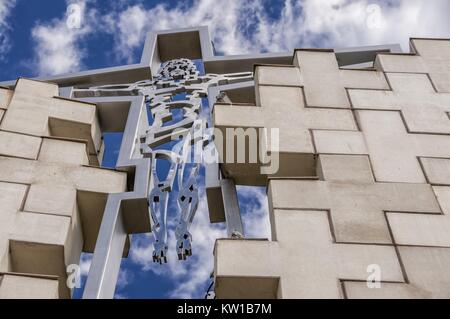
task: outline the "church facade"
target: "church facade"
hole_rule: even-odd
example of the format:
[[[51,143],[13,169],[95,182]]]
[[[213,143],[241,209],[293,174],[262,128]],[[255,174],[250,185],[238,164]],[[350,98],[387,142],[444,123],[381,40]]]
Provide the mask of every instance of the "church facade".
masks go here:
[[[450,259],[450,41],[442,39],[411,39],[411,53],[402,53],[397,44],[343,49],[298,49],[292,52],[229,56],[216,56],[207,27],[150,33],[147,37],[141,63],[38,79],[22,79],[1,83],[0,98],[0,298],[70,298],[72,293],[70,266],[78,263],[81,252],[94,252],[83,298],[113,298],[122,258],[127,257],[133,234],[152,232],[155,243],[153,261],[167,263],[167,204],[172,195],[178,204],[176,238],[178,259],[183,260],[192,256],[190,226],[194,219],[199,199],[197,181],[203,178],[211,223],[226,223],[228,238],[216,240],[214,252],[214,289],[217,298],[450,298],[450,277],[447,272]],[[266,239],[245,238],[235,185],[266,187],[272,236]],[[101,168],[105,144],[101,135],[108,132],[124,132],[115,170]],[[162,159],[171,163],[165,180],[156,174],[156,163]],[[191,150],[200,148],[200,160],[191,161]],[[174,140],[176,145],[170,149],[159,148]],[[180,118],[175,115],[175,110],[182,110]]]

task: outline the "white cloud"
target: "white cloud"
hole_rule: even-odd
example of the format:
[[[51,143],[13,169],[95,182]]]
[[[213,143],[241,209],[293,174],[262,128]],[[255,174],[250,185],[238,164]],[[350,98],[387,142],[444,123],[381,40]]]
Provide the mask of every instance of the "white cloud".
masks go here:
[[[290,51],[297,47],[339,47],[393,43],[400,43],[407,51],[409,37],[450,37],[450,23],[447,14],[450,10],[450,1],[444,0],[425,1],[415,0],[285,0],[277,5],[275,10],[270,0],[232,0],[228,1],[194,0],[190,6],[184,1],[172,7],[162,3],[147,9],[142,3],[127,5],[127,1],[121,1],[113,5],[109,13],[100,15],[94,5],[96,0],[67,0],[81,5],[84,19],[80,29],[67,29],[65,16],[37,26],[31,31],[36,44],[35,51],[37,71],[42,75],[77,71],[83,68],[83,59],[87,57],[82,45],[87,36],[93,32],[106,32],[114,37],[113,51],[118,59],[129,63],[136,62],[138,53],[142,48],[146,33],[155,30],[191,27],[203,25],[209,26],[216,49],[220,52],[228,55],[264,51],[274,52],[281,51]],[[9,12],[10,2],[0,0],[0,30],[3,12]],[[373,11],[374,5],[379,6],[380,12]]]
[[[140,4],[129,6],[125,10],[111,13],[106,17],[110,32],[114,34],[116,42],[116,54],[129,62],[134,59],[133,50],[142,47],[145,35],[148,31],[205,25],[209,26],[216,48],[226,54],[233,54],[264,51],[289,51],[297,47],[342,47],[374,44],[401,43],[407,51],[409,37],[450,37],[450,23],[447,16],[450,11],[450,2],[446,0],[425,1],[419,0],[386,0],[382,1],[364,0],[285,0],[276,17],[272,17],[267,13],[271,7],[270,1],[264,0],[247,1],[243,0],[220,1],[204,0],[194,0],[190,8],[185,4],[170,8],[166,5],[160,5],[147,9]]]
[[[127,269],[122,267],[119,272],[118,278],[117,281],[117,289],[123,289],[133,280],[134,276],[134,275],[131,271]]]
[[[60,19],[53,19],[50,23],[38,24],[32,29],[32,37],[36,44],[34,48],[35,57],[33,65],[40,76],[45,75],[51,75],[82,70],[83,66],[82,59],[85,57],[86,53],[82,46],[83,39],[95,29],[92,24],[95,20],[96,11],[92,9],[88,10],[86,6],[93,1],[87,0],[66,0],[67,5],[74,3],[80,7],[81,19],[80,28],[69,27],[66,20],[70,17],[68,11]]]
[[[245,35],[239,31],[248,27],[246,18],[258,9],[258,1],[253,2],[247,1],[231,1],[195,0],[192,6],[188,7],[184,3],[170,9],[167,5],[160,4],[150,9],[146,9],[140,4],[132,6],[121,12],[112,13],[105,19],[110,22],[110,31],[116,36],[116,49],[119,57],[127,59],[129,61],[133,59],[133,50],[141,47],[146,33],[152,30],[157,30],[190,27],[204,25],[208,25],[213,33],[216,47],[220,49],[224,49],[228,53],[236,53],[243,49],[247,51],[251,49],[249,40],[247,41]]]
[[[354,1],[342,0],[321,0],[292,2],[287,0],[284,12],[286,17],[275,24],[265,23],[268,36],[263,44],[268,47],[272,43],[278,43],[286,48],[291,48],[295,46],[307,46],[322,45],[330,47],[341,47],[359,45],[394,43],[401,43],[404,49],[408,49],[408,41],[410,37],[445,37],[450,35],[450,23],[447,17],[450,7],[450,2],[446,0],[427,1],[417,0],[387,0],[383,1],[363,0]]]
[[[149,20],[147,14],[143,8],[139,5],[130,7],[125,10],[116,18],[115,15],[108,15],[104,17],[105,24],[109,26],[110,29],[115,31],[116,27],[119,31],[116,41],[121,44],[115,49],[120,58],[125,58],[130,64],[132,61],[132,49],[141,45],[148,27],[147,24]]]
[[[10,50],[11,46],[9,35],[11,28],[7,20],[10,15],[11,11],[16,4],[16,0],[0,0],[0,60],[4,59],[5,54]]]
[[[271,238],[271,231],[269,215],[268,214],[269,210],[268,201],[265,188],[259,187],[241,186],[237,186],[237,190],[239,197],[240,208],[242,215],[242,220],[244,225],[245,237],[250,238]]]

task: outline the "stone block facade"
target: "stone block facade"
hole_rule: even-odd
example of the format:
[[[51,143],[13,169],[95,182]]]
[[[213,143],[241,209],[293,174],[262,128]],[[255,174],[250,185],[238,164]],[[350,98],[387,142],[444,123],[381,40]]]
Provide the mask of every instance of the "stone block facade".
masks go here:
[[[255,170],[246,170],[246,164],[222,164],[223,173],[241,185],[267,184],[272,232],[272,240],[236,239],[217,240],[215,248],[215,272],[216,294],[218,298],[450,298],[450,145],[450,40],[426,39],[411,39],[412,54],[378,54],[373,69],[339,69],[333,50],[295,50],[293,66],[260,65],[255,67],[256,106],[216,104],[214,108],[214,125],[221,130],[238,127],[279,128],[279,146],[280,170],[278,174],[262,176]],[[368,283],[373,267],[379,270],[376,282],[381,285],[373,287]],[[274,152],[261,137],[258,146],[263,153]]]
[[[101,143],[101,134],[95,105],[59,98],[58,86],[54,84],[19,78],[13,90],[0,88],[0,292],[0,298],[70,298],[71,290],[67,285],[67,266],[79,263],[81,252],[93,252],[108,193],[118,193],[126,190],[126,173],[98,168]]]

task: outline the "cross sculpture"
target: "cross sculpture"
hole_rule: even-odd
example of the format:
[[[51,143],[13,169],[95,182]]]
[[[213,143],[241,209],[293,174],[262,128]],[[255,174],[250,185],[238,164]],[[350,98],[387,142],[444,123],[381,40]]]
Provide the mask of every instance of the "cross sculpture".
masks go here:
[[[191,241],[192,237],[189,230],[195,215],[199,199],[197,184],[197,178],[199,173],[203,146],[209,144],[207,130],[209,116],[201,112],[203,97],[207,97],[208,88],[223,83],[239,82],[252,80],[253,72],[246,72],[220,75],[210,74],[201,77],[195,65],[190,59],[176,59],[165,62],[152,80],[140,81],[132,84],[99,86],[74,91],[77,96],[143,95],[150,111],[153,122],[148,128],[145,135],[140,136],[140,152],[144,158],[152,158],[151,179],[148,197],[149,212],[153,222],[152,231],[154,238],[153,262],[161,263],[167,263],[167,226],[168,204],[170,195],[174,189],[174,180],[178,177],[178,195],[177,200],[179,212],[176,224],[175,234],[178,259],[183,260],[192,255]],[[170,161],[170,167],[165,179],[160,180],[157,173],[157,166],[159,160],[166,160]],[[181,119],[177,119],[173,113],[174,109],[182,109],[183,113]],[[186,93],[185,100],[173,100],[176,95]],[[175,145],[170,149],[162,148],[174,141]],[[192,149],[198,152],[192,155]],[[168,122],[175,122],[168,125],[164,124]]]
[[[202,98],[208,98],[210,107],[231,92],[253,91],[253,67],[258,64],[293,65],[292,52],[263,53],[229,56],[216,56],[207,26],[184,29],[150,32],[146,39],[141,61],[135,64],[40,78],[58,84],[60,96],[96,104],[100,123],[91,123],[95,130],[86,135],[90,149],[90,164],[97,165],[97,153],[101,153],[101,147],[93,142],[100,142],[100,133],[123,131],[124,135],[117,162],[117,169],[129,173],[129,186],[126,191],[108,196],[103,216],[96,240],[94,256],[84,291],[83,298],[112,298],[122,258],[129,234],[152,231],[155,238],[153,260],[159,263],[167,262],[167,214],[169,198],[177,191],[178,211],[176,233],[178,258],[182,260],[191,255],[191,237],[189,230],[196,211],[199,197],[197,185],[201,160],[189,161],[208,147],[214,149],[214,143],[209,143],[212,127],[208,127],[210,113],[202,109]],[[328,97],[309,90],[309,83],[326,82],[340,94],[335,106],[345,113],[349,107],[344,94],[347,88],[357,89],[360,77],[378,89],[387,90],[382,79],[373,73],[337,69],[335,56],[340,67],[373,61],[377,53],[399,51],[398,44],[357,48],[337,49],[333,52],[322,52],[329,56],[328,62],[319,69],[308,69],[308,65],[300,65],[302,72],[301,85],[307,87],[305,93],[308,104],[319,107],[328,105]],[[235,185],[240,183],[234,175],[224,179],[219,170],[219,164],[207,165],[205,185],[211,222],[226,222],[229,237],[243,232]],[[58,126],[68,125],[50,105],[44,104],[43,109],[49,116],[49,125],[53,134],[58,135]],[[163,178],[157,174],[157,163],[164,159],[170,162],[169,173]],[[200,75],[192,60],[201,59],[207,75]],[[3,112],[2,104],[10,98],[0,90],[0,118]],[[2,86],[11,87],[15,85],[15,81],[1,82]],[[305,58],[314,58],[309,52],[304,51]],[[306,123],[309,119],[299,115],[301,121]],[[96,117],[88,116],[83,122],[92,120]],[[150,113],[151,125],[147,118],[147,109]],[[50,132],[39,132],[46,137]],[[348,134],[358,131],[341,131]],[[179,94],[186,94],[181,101]],[[181,119],[176,111],[182,111]],[[99,137],[91,141],[90,136]],[[334,69],[330,74],[327,68]]]

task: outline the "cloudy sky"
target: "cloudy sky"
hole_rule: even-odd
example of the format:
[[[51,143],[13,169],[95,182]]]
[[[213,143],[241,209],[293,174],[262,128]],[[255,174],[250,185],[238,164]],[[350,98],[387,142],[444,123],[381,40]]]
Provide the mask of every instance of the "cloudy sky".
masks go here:
[[[193,0],[189,1],[157,0],[0,0],[0,80],[10,80],[20,76],[29,77],[62,73],[139,62],[145,35],[148,31],[204,25],[209,26],[216,50],[221,54],[239,54],[251,52],[266,52],[289,51],[299,47],[323,47],[327,48],[382,44],[400,43],[405,51],[409,51],[408,42],[410,37],[450,37],[450,0],[288,0]],[[164,298],[169,297],[202,298],[209,283],[208,278],[213,268],[212,249],[215,238],[224,236],[224,230],[222,225],[211,226],[208,221],[206,204],[203,196],[193,229],[195,255],[190,261],[183,263],[176,261],[176,256],[170,255],[168,266],[154,265],[151,260],[151,238],[147,236],[137,236],[134,241],[130,257],[123,262],[116,298]],[[247,234],[253,237],[270,237],[267,215],[267,201],[264,190],[255,188],[240,188],[239,193]],[[71,4],[77,4],[82,17],[78,28],[68,28]],[[106,165],[113,165],[117,147],[117,139],[111,139]],[[82,256],[83,271],[87,272],[89,265],[89,256]],[[172,233],[171,237],[172,253],[174,242]]]

